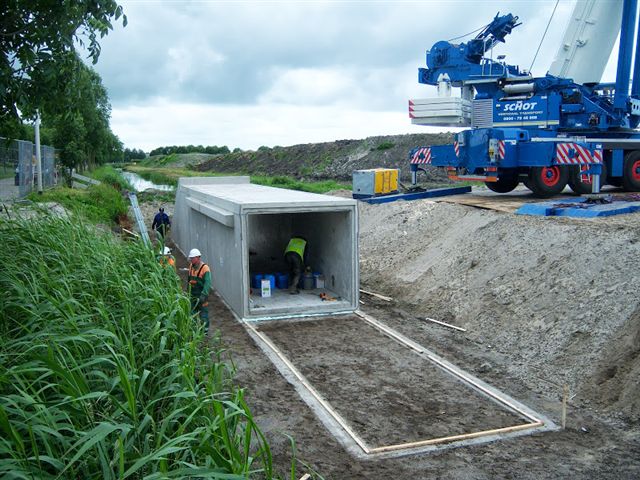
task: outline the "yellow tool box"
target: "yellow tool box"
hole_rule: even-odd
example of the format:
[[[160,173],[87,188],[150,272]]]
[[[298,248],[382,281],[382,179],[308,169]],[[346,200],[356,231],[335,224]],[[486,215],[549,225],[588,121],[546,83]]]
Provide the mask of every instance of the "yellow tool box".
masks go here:
[[[399,169],[395,169],[375,168],[377,169],[357,170],[353,172],[353,185],[352,190],[353,198],[363,198],[367,197],[391,194],[398,192],[398,187]]]

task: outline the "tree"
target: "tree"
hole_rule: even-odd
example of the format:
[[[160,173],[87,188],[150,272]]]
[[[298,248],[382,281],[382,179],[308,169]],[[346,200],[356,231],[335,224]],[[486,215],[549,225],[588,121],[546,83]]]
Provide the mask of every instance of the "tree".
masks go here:
[[[73,99],[77,110],[83,118],[86,132],[85,137],[87,160],[90,165],[104,163],[109,160],[108,156],[109,148],[114,138],[109,126],[111,108],[106,90],[102,84],[100,76],[92,69],[80,63],[75,81],[76,87]]]
[[[69,168],[76,168],[84,163],[86,158],[85,153],[86,145],[84,141],[86,130],[82,117],[79,113],[71,113],[58,117],[56,125],[56,134],[54,138],[54,144],[60,148],[60,158],[63,165]]]
[[[111,108],[106,90],[102,84],[101,78],[94,70],[83,63],[74,51],[63,56],[59,59],[67,65],[63,78],[58,74],[52,74],[52,78],[60,84],[57,95],[53,97],[43,97],[40,102],[43,124],[54,129],[53,145],[61,151],[61,160],[64,165],[71,168],[105,163],[122,159],[122,143],[111,131],[109,124]]]
[[[125,148],[123,157],[125,162],[129,162],[133,160],[141,160],[146,158],[146,155],[143,150]]]
[[[111,21],[122,17],[123,27],[127,22],[122,7],[112,0],[58,1],[4,0],[0,20],[0,128],[9,125],[22,115],[32,118],[36,108],[40,107],[43,98],[50,98],[57,93],[56,77],[74,68],[74,62],[70,62],[68,54],[75,51],[74,43],[78,42],[87,49],[89,58],[96,64],[100,53],[98,37],[103,38],[113,27]]]

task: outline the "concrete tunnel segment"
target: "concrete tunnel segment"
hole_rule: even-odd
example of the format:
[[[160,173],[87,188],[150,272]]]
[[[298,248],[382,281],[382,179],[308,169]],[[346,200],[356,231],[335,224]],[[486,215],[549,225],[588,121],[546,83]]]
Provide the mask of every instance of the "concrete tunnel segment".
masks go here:
[[[357,201],[350,199],[250,184],[247,176],[235,177],[188,177],[179,179],[174,213],[172,236],[178,248],[185,254],[192,248],[198,248],[203,254],[203,259],[212,269],[212,286],[238,318],[251,321],[274,318],[351,313],[358,309],[359,293],[358,241],[358,224]],[[324,276],[324,287],[301,291],[299,295],[289,295],[286,289],[272,289],[270,297],[261,297],[259,289],[252,288],[252,279],[256,275],[284,273],[288,270],[283,253],[291,235],[301,235],[307,239],[309,252],[307,263],[313,271]],[[319,293],[325,293],[334,300],[324,301],[320,298]]]

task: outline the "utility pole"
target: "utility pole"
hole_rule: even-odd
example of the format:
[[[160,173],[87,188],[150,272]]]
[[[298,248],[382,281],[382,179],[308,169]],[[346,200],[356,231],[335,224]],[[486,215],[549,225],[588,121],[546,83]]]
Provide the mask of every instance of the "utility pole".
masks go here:
[[[36,111],[35,130],[35,137],[36,159],[36,165],[37,179],[38,193],[41,194],[43,193],[42,170],[41,158],[40,135],[40,116],[38,108]]]

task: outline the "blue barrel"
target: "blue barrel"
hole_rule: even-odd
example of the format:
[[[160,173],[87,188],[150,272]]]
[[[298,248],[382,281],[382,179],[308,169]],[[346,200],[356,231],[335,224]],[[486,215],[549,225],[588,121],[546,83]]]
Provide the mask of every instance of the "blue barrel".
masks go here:
[[[261,288],[261,280],[263,279],[263,275],[261,274],[254,274],[252,277],[252,288],[259,289]]]
[[[287,274],[277,274],[276,279],[276,284],[278,289],[287,289],[289,286],[289,275]]]
[[[270,274],[267,274],[263,275],[263,280],[269,280],[271,290],[275,290],[275,276]]]

